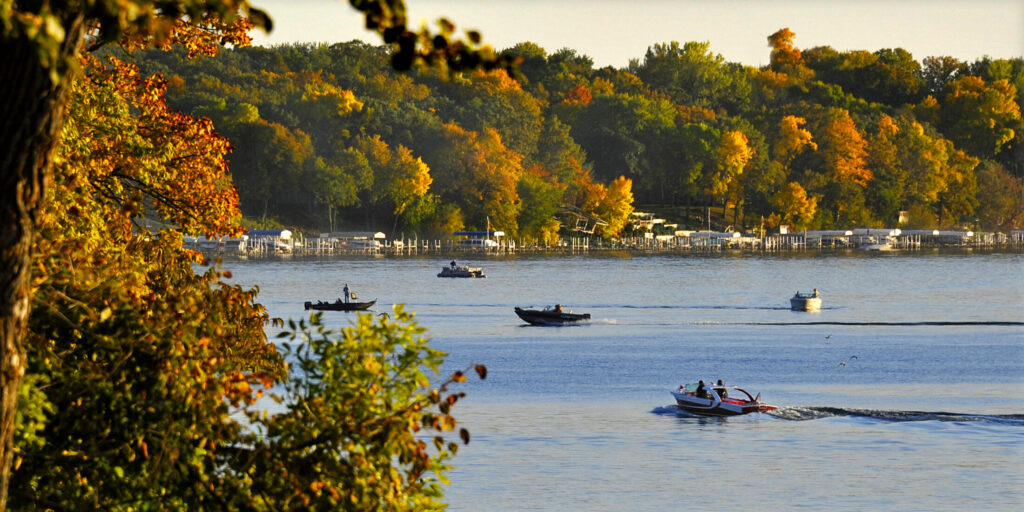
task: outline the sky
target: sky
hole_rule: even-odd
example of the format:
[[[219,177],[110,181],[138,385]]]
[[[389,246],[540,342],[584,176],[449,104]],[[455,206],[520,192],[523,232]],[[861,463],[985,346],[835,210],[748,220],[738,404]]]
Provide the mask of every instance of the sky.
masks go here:
[[[982,57],[1005,58],[1024,57],[1024,0],[550,0],[406,0],[408,18],[413,29],[425,24],[436,30],[435,20],[443,16],[455,23],[458,30],[474,29],[483,33],[484,41],[499,51],[526,40],[538,44],[550,54],[565,47],[592,58],[596,67],[626,67],[632,58],[642,60],[647,48],[657,43],[698,41],[710,43],[710,52],[722,55],[726,61],[758,66],[769,64],[767,36],[786,26],[796,35],[794,44],[802,49],[828,45],[839,51],[904,48],[919,61],[928,56],[950,56],[970,62]],[[356,39],[379,45],[379,37],[363,28],[362,17],[343,0],[251,0],[254,5],[268,10],[276,25],[270,36],[257,31],[253,44],[268,45],[297,42],[318,43],[344,42]]]

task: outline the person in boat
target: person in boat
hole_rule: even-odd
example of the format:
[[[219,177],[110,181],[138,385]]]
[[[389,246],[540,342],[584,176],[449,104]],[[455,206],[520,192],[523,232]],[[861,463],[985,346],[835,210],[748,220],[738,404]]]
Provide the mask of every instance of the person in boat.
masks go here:
[[[697,387],[695,395],[698,398],[709,398],[708,391],[705,382],[702,380],[700,380]]]
[[[450,266],[453,271],[456,267],[456,262],[457,261],[453,260],[450,262]]]
[[[728,394],[723,381],[724,380],[720,379],[717,382],[718,392],[719,396],[724,399],[728,397]]]
[[[812,296],[816,298],[817,297],[819,296],[819,292],[818,292],[817,288],[814,288],[813,290],[813,294]]]
[[[345,299],[345,302],[348,303],[350,299],[350,290],[348,284],[349,283],[345,283],[343,290]]]
[[[556,304],[554,310],[557,313],[561,313],[562,311],[562,306],[561,308],[560,304]]]

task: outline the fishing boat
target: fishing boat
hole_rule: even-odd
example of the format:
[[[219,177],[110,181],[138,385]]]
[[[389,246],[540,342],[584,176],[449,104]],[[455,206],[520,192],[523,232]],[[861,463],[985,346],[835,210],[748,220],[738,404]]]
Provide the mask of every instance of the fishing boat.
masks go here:
[[[671,391],[680,409],[693,414],[705,416],[733,416],[757,412],[761,413],[776,410],[776,406],[761,403],[760,393],[755,397],[745,390],[735,386],[713,385],[704,385],[706,392],[698,396],[699,383],[680,385],[679,390]]]
[[[453,264],[451,265],[442,267],[440,272],[436,277],[457,278],[483,278],[487,277],[483,273],[482,268],[478,267],[458,266]]]
[[[562,309],[560,305],[556,305],[553,307],[548,306],[543,309],[528,309],[517,307],[514,308],[516,314],[523,320],[532,325],[543,325],[548,326],[573,324],[585,320],[589,320],[591,316],[589,313],[574,313],[571,311],[567,312]]]
[[[812,293],[803,293],[797,292],[794,296],[790,298],[791,307],[791,311],[817,312],[821,310],[822,300],[816,288]]]
[[[317,301],[315,304],[307,300],[304,304],[305,310],[334,311],[360,311],[369,309],[376,303],[376,299],[371,301],[361,302],[353,301],[345,302],[340,298],[334,302],[329,302]]]

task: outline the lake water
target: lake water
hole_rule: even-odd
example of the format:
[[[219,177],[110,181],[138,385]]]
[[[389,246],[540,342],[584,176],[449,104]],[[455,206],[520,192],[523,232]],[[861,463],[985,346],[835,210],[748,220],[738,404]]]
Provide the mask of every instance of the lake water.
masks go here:
[[[452,511],[561,510],[1018,510],[1024,500],[1024,254],[1014,253],[923,252],[884,254],[845,253],[632,255],[628,254],[472,256],[458,263],[484,267],[487,279],[440,279],[435,276],[450,257],[372,257],[226,261],[236,283],[261,286],[260,300],[274,317],[304,318],[303,301],[338,298],[345,282],[364,299],[379,299],[374,312],[388,311],[392,303],[404,303],[426,329],[434,347],[449,353],[446,372],[480,362],[489,368],[486,381],[471,379],[462,389],[469,395],[452,410],[473,439],[454,459],[446,499]],[[693,417],[677,410],[669,391],[684,383],[719,378],[757,393],[780,409],[775,413],[719,419]],[[569,327],[527,327],[513,314],[513,307],[555,304],[593,315],[589,324]],[[818,287],[825,301],[821,313],[790,312],[788,297]],[[351,313],[327,312],[328,325],[347,326]]]

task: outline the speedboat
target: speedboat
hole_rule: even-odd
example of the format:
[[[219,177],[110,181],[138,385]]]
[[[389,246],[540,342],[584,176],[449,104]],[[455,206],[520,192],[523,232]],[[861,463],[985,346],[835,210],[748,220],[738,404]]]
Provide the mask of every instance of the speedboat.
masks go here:
[[[361,302],[352,301],[346,302],[339,298],[336,302],[328,302],[318,301],[315,303],[308,301],[304,303],[305,310],[336,311],[358,311],[367,310],[375,304],[376,300]]]
[[[814,292],[809,294],[797,292],[794,296],[790,298],[791,308],[792,311],[817,312],[821,310],[822,301],[816,289]]]
[[[733,416],[756,412],[761,413],[776,410],[776,406],[761,403],[760,393],[755,397],[745,390],[735,386],[711,385],[704,385],[707,392],[707,397],[697,397],[698,384],[692,383],[680,386],[678,390],[671,392],[675,398],[679,408],[693,414],[705,416]]]
[[[561,307],[557,305],[553,307],[548,306],[543,309],[526,309],[518,307],[514,308],[516,314],[523,320],[532,325],[543,325],[547,326],[571,324],[590,319],[591,315],[588,313],[576,313],[563,311]]]
[[[483,278],[487,277],[483,273],[482,268],[478,267],[458,266],[451,265],[453,266],[445,266],[441,268],[441,272],[436,277],[461,278]]]

